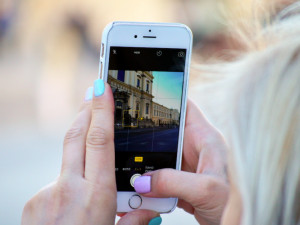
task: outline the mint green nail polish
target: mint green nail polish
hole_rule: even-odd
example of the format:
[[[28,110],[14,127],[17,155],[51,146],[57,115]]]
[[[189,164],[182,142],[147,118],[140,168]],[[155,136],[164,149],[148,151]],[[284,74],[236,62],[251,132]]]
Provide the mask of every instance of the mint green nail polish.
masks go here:
[[[94,95],[97,97],[103,95],[104,91],[105,91],[105,87],[104,82],[102,79],[98,79],[94,81]]]
[[[93,87],[89,87],[86,92],[85,97],[85,101],[88,101],[92,99],[93,97]]]
[[[162,222],[162,218],[160,217],[154,217],[156,218],[151,219],[148,225],[160,225]]]

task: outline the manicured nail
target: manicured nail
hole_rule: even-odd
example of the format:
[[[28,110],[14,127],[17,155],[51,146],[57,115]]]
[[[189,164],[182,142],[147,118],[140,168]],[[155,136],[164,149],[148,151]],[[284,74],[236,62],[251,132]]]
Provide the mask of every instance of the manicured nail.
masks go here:
[[[137,178],[136,177],[134,184],[135,191],[139,193],[147,193],[151,191],[151,176],[141,176]]]
[[[97,97],[103,95],[104,91],[105,91],[105,87],[104,82],[102,79],[98,79],[94,81],[94,95]]]
[[[85,97],[85,101],[88,101],[92,99],[93,97],[93,87],[89,87],[86,91]]]
[[[160,225],[162,223],[162,219],[159,215],[159,217],[154,217],[156,218],[151,219],[148,225]]]

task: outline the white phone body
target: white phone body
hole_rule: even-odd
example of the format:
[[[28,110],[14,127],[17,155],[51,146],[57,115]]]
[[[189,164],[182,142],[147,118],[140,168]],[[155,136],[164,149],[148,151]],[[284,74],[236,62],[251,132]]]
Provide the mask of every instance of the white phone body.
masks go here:
[[[185,65],[183,83],[181,108],[179,130],[176,166],[177,171],[181,169],[181,164],[183,140],[186,110],[188,81],[189,75],[189,68],[191,56],[192,42],[192,34],[189,28],[182,24],[170,23],[126,22],[114,22],[108,25],[107,25],[102,34],[102,41],[100,54],[99,77],[105,81],[108,79],[110,51],[110,46],[127,47],[156,48],[163,48],[186,49]],[[173,211],[177,204],[177,198],[146,198],[132,191],[118,191],[117,196],[117,212],[129,212],[135,210],[130,205],[130,201],[134,201],[133,198],[141,198],[141,203],[137,209],[147,209],[156,211],[160,213],[168,213]],[[142,38],[145,36],[154,36],[157,38]]]

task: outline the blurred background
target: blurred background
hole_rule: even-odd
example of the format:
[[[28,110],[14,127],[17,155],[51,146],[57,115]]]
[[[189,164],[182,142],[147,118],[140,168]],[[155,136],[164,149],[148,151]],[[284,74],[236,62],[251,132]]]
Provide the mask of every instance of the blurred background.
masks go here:
[[[233,12],[237,1],[229,0],[141,0],[112,0],[108,1],[100,0],[0,0],[0,155],[0,223],[4,225],[20,224],[23,206],[38,190],[51,181],[59,174],[62,154],[62,144],[65,133],[75,116],[79,106],[83,99],[86,88],[92,85],[93,80],[97,78],[99,53],[102,29],[111,21],[123,20],[128,21],[173,22],[185,23],[192,29],[194,36],[193,62],[206,63],[222,54],[223,50],[243,50],[242,46],[228,34],[224,12]],[[177,208],[172,214],[163,215],[163,224],[197,224],[194,217]],[[192,90],[194,85],[198,84],[197,72],[192,70],[190,85]],[[243,6],[250,11],[251,0],[243,0]],[[282,6],[290,1],[278,1]],[[233,13],[231,18],[242,16]],[[231,60],[230,56],[222,59]]]

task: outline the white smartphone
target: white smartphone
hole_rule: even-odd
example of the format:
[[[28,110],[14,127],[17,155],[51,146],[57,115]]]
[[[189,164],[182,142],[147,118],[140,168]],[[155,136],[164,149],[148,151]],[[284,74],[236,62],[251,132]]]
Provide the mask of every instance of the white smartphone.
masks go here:
[[[115,22],[114,22],[106,27],[103,32],[100,55],[99,77],[110,84],[113,92],[115,104],[115,156],[116,164],[115,168],[117,187],[117,212],[128,212],[137,209],[148,209],[163,213],[171,212],[177,205],[177,198],[147,198],[135,193],[133,186],[136,178],[146,172],[164,168],[173,168],[180,171],[185,120],[190,58],[191,58],[192,34],[189,28],[185,25],[172,23]]]

